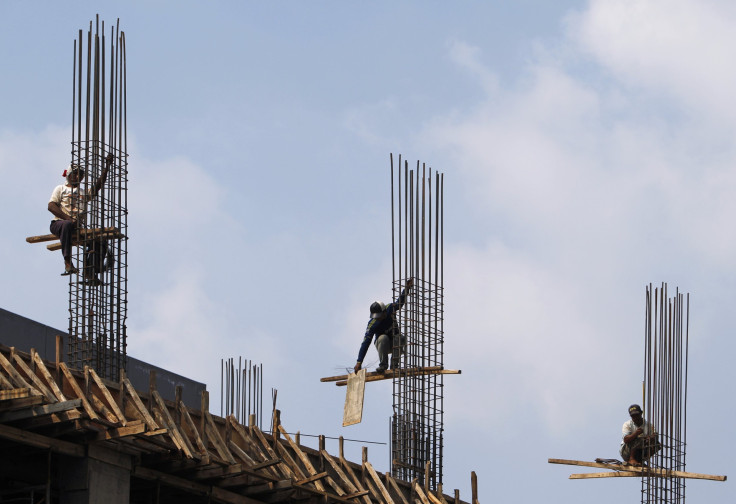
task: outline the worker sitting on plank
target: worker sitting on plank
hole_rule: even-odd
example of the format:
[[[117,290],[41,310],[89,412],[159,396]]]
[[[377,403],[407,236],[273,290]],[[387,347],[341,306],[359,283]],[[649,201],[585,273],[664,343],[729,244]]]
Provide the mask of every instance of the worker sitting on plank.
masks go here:
[[[113,159],[113,155],[109,154],[106,159],[106,163],[99,178],[89,190],[81,191],[79,185],[86,175],[85,169],[73,164],[62,174],[66,179],[66,183],[55,188],[48,204],[48,210],[55,216],[50,225],[50,232],[60,239],[62,255],[64,259],[65,269],[62,275],[68,275],[79,272],[71,261],[72,249],[72,241],[78,225],[83,225],[85,219],[86,203],[95,197],[106,181],[109,165]]]
[[[400,332],[395,313],[405,304],[407,294],[413,284],[411,277],[405,284],[405,288],[397,300],[387,306],[383,303],[377,302],[372,303],[370,310],[371,315],[358,356],[357,363],[354,368],[355,373],[361,369],[362,363],[372,339],[375,335],[375,345],[379,355],[379,365],[375,372],[384,373],[388,367],[388,355],[392,352],[391,369],[398,368],[400,359],[401,350],[405,345],[405,337]],[[398,338],[397,351],[394,351],[394,338]]]
[[[644,420],[641,407],[636,404],[632,404],[628,409],[631,419],[624,423],[622,429],[622,441],[620,449],[620,453],[625,464],[636,466],[640,466],[644,463],[662,447],[658,439],[656,431],[654,427],[651,423]]]

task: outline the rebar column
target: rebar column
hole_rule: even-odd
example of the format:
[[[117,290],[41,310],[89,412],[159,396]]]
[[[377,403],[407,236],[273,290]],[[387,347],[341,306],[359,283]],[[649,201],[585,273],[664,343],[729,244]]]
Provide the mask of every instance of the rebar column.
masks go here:
[[[674,298],[668,298],[667,285],[663,283],[660,288],[653,289],[651,283],[646,290],[644,389],[644,419],[653,423],[662,447],[648,462],[650,466],[673,471],[685,471],[686,438],[687,382],[689,307],[689,297],[676,291]],[[685,502],[685,480],[681,478],[666,478],[650,476],[642,475],[642,504],[652,504],[657,503],[678,504]]]
[[[417,480],[424,481],[429,466],[429,480],[432,490],[442,483],[443,427],[444,410],[443,374],[428,375],[410,374],[406,370],[427,367],[443,367],[443,176],[418,162],[415,170],[409,170],[406,160],[402,169],[401,155],[398,160],[398,170],[394,171],[393,154],[391,156],[392,238],[392,270],[394,298],[398,298],[407,280],[413,277],[415,285],[407,297],[406,305],[397,315],[402,338],[394,338],[394,356],[402,354],[398,370],[393,379],[393,409],[391,421],[391,459],[392,475],[406,481]]]
[[[81,369],[88,365],[104,378],[116,380],[126,366],[127,274],[127,129],[125,36],[118,24],[110,29],[109,42],[105,35],[105,24],[97,17],[94,25],[91,21],[86,37],[80,29],[78,39],[74,41],[73,63],[71,164],[84,170],[85,176],[79,187],[79,193],[87,212],[81,212],[77,222],[78,235],[72,258],[81,272],[69,276],[69,333],[67,359],[70,366]],[[94,189],[106,166],[108,170],[105,182],[97,193]]]

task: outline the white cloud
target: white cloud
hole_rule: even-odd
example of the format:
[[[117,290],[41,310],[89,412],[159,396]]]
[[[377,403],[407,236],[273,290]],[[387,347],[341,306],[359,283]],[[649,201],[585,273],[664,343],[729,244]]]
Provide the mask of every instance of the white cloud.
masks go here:
[[[732,50],[736,37],[732,28],[736,20],[736,6],[733,2],[713,0],[592,0],[586,9],[567,20],[571,36],[581,52],[589,54],[597,64],[609,71],[626,85],[645,88],[655,96],[661,93],[669,95],[696,114],[706,112],[733,123],[734,106],[733,89],[736,84],[736,69],[729,63],[732,58]]]

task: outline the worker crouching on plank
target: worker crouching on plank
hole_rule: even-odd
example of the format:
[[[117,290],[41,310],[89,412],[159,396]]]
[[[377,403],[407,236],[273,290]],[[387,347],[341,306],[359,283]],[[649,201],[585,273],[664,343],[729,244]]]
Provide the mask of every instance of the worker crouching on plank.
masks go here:
[[[79,187],[86,174],[85,170],[77,165],[71,165],[68,170],[65,170],[63,175],[66,179],[66,183],[55,188],[48,204],[48,210],[55,216],[50,225],[50,232],[60,239],[62,255],[64,259],[65,269],[62,275],[68,275],[79,272],[71,261],[72,249],[72,241],[78,225],[83,225],[85,218],[86,204],[95,197],[106,181],[109,165],[113,159],[113,154],[108,154],[105,165],[100,176],[91,188],[83,191]]]
[[[396,313],[405,303],[407,294],[413,284],[413,278],[406,281],[405,288],[397,300],[387,306],[383,303],[377,302],[372,303],[370,310],[371,315],[358,356],[357,363],[354,368],[355,373],[360,369],[372,339],[375,335],[375,345],[379,355],[379,365],[375,372],[384,373],[388,367],[388,359],[389,353],[393,353],[391,361],[391,369],[398,368],[402,351],[406,344],[405,337],[400,332],[396,318]],[[399,338],[398,351],[394,351],[394,338]]]
[[[629,407],[628,411],[630,415],[631,419],[624,423],[622,429],[622,441],[620,449],[620,453],[625,464],[636,466],[640,466],[661,449],[661,445],[654,427],[651,423],[644,420],[642,410],[639,405],[635,404]]]

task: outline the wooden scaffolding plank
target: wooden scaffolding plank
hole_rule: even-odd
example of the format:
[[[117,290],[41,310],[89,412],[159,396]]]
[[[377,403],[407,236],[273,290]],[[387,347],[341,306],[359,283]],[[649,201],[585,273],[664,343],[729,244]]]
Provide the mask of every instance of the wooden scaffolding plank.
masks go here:
[[[406,374],[402,374],[400,369],[395,371],[387,370],[384,374],[376,373],[371,373],[366,376],[366,383],[370,382],[386,380],[396,378],[420,376],[438,375],[461,374],[462,370],[455,370],[443,369],[440,367],[436,366],[429,368],[416,368],[407,370]],[[347,386],[348,382],[347,377],[343,380],[337,381],[335,382],[336,386]]]
[[[54,394],[29,367],[25,362],[18,354],[14,354],[13,357],[17,368],[21,370],[31,381],[37,390],[40,391],[49,402],[57,402],[58,398]]]
[[[569,479],[594,479],[599,478],[622,477],[640,477],[643,475],[641,473],[626,471],[616,471],[612,472],[596,473],[572,474],[569,477]]]
[[[64,362],[60,362],[59,366],[66,381],[74,393],[82,402],[82,406],[90,419],[97,420],[99,417],[85,396],[76,380]]]
[[[550,458],[547,463],[600,468],[608,469],[618,471],[635,472],[642,475],[672,478],[679,478],[700,479],[716,481],[726,481],[727,476],[712,475],[680,471],[673,471],[655,468],[643,467],[639,467],[628,465],[620,465],[562,459],[556,459]]]
[[[74,240],[78,241],[87,237],[88,235],[92,237],[98,237],[110,235],[111,237],[120,238],[124,237],[116,227],[106,227],[104,228],[78,229],[74,238]],[[58,240],[59,238],[52,234],[48,234],[44,235],[32,236],[26,238],[27,243],[38,243]]]

